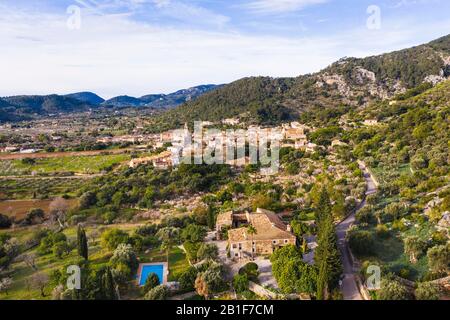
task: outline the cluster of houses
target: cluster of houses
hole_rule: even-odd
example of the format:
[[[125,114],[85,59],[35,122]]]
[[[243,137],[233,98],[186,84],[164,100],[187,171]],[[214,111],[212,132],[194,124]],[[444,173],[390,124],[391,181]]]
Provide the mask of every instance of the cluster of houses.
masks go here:
[[[152,163],[155,168],[160,169],[166,169],[174,165],[172,152],[170,151],[165,151],[161,153],[161,154],[149,157],[138,158],[132,159],[129,163],[129,167],[131,168],[135,168],[142,164],[145,164]]]
[[[244,136],[239,136],[237,131],[234,135],[224,131],[216,132],[213,136],[209,136],[207,132],[202,129],[212,124],[208,122],[203,122],[201,132],[197,132],[191,133],[186,124],[184,129],[167,131],[160,134],[156,146],[163,146],[168,143],[172,145],[166,151],[156,156],[138,159],[134,159],[130,162],[129,166],[134,168],[140,164],[152,163],[156,167],[165,169],[171,166],[176,166],[179,162],[179,158],[202,155],[204,150],[210,147],[223,150],[223,156],[229,151],[229,147],[233,145],[233,157],[224,157],[224,163],[235,166],[244,166],[250,164],[250,158],[245,155],[234,154],[234,146],[238,146],[243,140],[257,144],[263,140],[270,141],[271,138],[281,142],[281,147],[290,147],[308,152],[315,152],[317,145],[308,141],[307,134],[315,129],[296,122],[284,124],[280,127],[266,128],[262,128],[258,126],[250,126],[247,130],[243,131]],[[222,121],[225,124],[236,125],[240,121],[236,119],[226,119]],[[219,137],[222,144],[222,149],[216,146]]]
[[[42,149],[30,148],[22,148],[14,146],[9,146],[1,148],[0,149],[0,153],[12,153],[29,154],[38,153],[36,152],[42,151]]]

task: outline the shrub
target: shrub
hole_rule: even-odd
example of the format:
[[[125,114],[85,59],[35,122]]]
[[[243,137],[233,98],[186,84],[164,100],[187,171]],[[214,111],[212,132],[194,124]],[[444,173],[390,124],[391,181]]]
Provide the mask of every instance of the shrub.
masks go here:
[[[97,200],[96,194],[92,192],[86,192],[80,197],[79,204],[79,208],[82,210],[86,209],[96,204]]]
[[[67,248],[67,237],[62,233],[57,233],[49,231],[40,241],[40,244],[38,248],[38,252],[43,255],[51,253],[52,251],[54,252],[56,256],[61,257],[65,248]]]
[[[154,224],[146,224],[146,225],[138,227],[135,232],[136,234],[142,236],[142,237],[155,236],[158,230],[158,226]]]
[[[404,285],[397,281],[392,279],[385,279],[381,281],[381,288],[378,295],[379,300],[410,300],[412,299],[412,295]]]
[[[170,293],[168,287],[164,285],[160,285],[150,290],[145,296],[145,300],[166,300]]]
[[[192,262],[196,262],[197,260],[197,256],[200,246],[200,244],[199,243],[195,243],[188,241],[187,241],[183,243],[183,246],[186,252],[188,260]]]
[[[43,220],[45,217],[45,213],[42,209],[36,208],[38,209],[31,209],[27,214],[24,220],[24,223],[28,225],[31,225],[35,223],[43,221]]]
[[[246,274],[236,274],[233,279],[233,286],[234,288],[237,293],[241,293],[248,290],[249,286],[249,280]]]
[[[390,234],[390,232],[386,225],[380,224],[376,226],[376,232],[377,236],[383,239],[389,238]]]
[[[194,224],[190,224],[185,228],[183,229],[181,233],[181,237],[184,241],[199,242],[203,241],[206,235],[206,230],[204,227]]]
[[[246,275],[250,281],[257,281],[257,278],[259,274],[258,270],[258,266],[257,264],[253,262],[249,262],[241,268],[240,267],[239,274],[242,275]]]
[[[361,223],[364,223],[371,224],[375,222],[375,218],[373,214],[372,209],[369,207],[364,207],[356,213],[356,220]]]
[[[439,285],[428,282],[424,282],[426,283],[420,283],[418,284],[418,288],[416,289],[415,294],[417,300],[439,300],[441,293],[441,289]]]
[[[129,239],[129,237],[127,233],[126,232],[119,229],[109,229],[102,234],[101,239],[102,246],[110,250],[114,250],[119,244],[128,243]]]
[[[110,260],[111,266],[115,269],[120,269],[124,271],[123,265],[129,268],[128,272],[125,272],[125,276],[132,276],[136,270],[138,266],[138,261],[135,253],[131,245],[122,243],[118,245],[113,254]]]
[[[429,266],[431,271],[437,273],[441,272],[445,272],[449,269],[450,253],[450,245],[448,244],[446,245],[436,246],[429,249],[427,253],[428,263]]]
[[[213,260],[217,259],[218,255],[218,249],[216,245],[214,244],[210,244],[202,243],[197,253],[197,259],[200,261],[205,259],[209,259]]]
[[[58,258],[61,258],[66,254],[70,253],[70,248],[66,241],[60,241],[62,242],[58,242],[53,245],[52,250],[53,254]]]
[[[0,214],[0,229],[4,228],[8,228],[11,227],[12,223],[11,219],[7,216],[6,215]]]
[[[143,289],[145,293],[147,293],[154,288],[160,285],[160,282],[158,276],[154,273],[150,273],[147,278]]]
[[[196,268],[192,266],[187,270],[181,274],[178,280],[180,284],[180,289],[184,291],[193,290],[196,278],[197,278],[198,272],[197,268]]]
[[[374,250],[374,238],[371,232],[365,231],[360,231],[354,230],[349,233],[349,245],[352,251],[356,254],[361,256],[365,256],[372,255]]]

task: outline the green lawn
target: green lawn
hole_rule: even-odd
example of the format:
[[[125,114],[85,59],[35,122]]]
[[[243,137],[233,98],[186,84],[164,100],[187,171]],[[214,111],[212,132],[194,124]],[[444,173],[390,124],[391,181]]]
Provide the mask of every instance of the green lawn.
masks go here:
[[[426,254],[424,253],[417,263],[413,264],[409,261],[409,256],[404,253],[404,249],[403,238],[412,235],[416,235],[424,239],[428,239],[429,230],[429,226],[425,225],[424,227],[417,229],[413,227],[402,234],[397,233],[385,239],[379,237],[374,234],[375,240],[374,251],[374,255],[370,256],[359,257],[360,260],[366,260],[377,261],[387,269],[385,270],[398,274],[403,270],[404,276],[406,278],[414,281],[418,280],[428,272],[428,264]]]
[[[173,281],[177,280],[181,273],[182,273],[189,268],[189,263],[183,250],[177,247],[173,247],[170,252],[169,257],[169,275],[168,280]],[[159,249],[161,248],[153,248],[149,253],[143,254],[139,256],[141,263],[165,262],[167,261],[166,252]]]
[[[393,170],[388,169],[382,166],[376,167],[371,167],[370,169],[379,183],[385,183],[391,181],[391,175],[393,174],[398,177],[402,175],[411,175],[412,173],[410,164],[403,164]]]

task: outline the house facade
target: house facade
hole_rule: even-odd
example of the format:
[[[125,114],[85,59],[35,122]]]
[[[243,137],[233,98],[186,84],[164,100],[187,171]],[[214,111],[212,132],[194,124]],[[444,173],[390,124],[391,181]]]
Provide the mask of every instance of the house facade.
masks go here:
[[[253,213],[238,213],[228,212],[220,214],[217,220],[216,230],[220,235],[226,227],[228,238],[228,246],[231,259],[241,259],[250,258],[259,255],[270,255],[277,249],[287,245],[296,245],[296,237],[291,231],[290,226],[284,224],[280,218],[275,213],[268,210],[260,209]],[[249,226],[251,225],[255,232],[249,232]]]

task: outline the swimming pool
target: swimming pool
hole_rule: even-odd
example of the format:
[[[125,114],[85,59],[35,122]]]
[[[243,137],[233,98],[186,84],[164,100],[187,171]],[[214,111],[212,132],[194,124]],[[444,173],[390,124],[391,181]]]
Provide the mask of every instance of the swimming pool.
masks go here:
[[[147,264],[141,266],[141,270],[140,274],[139,283],[140,286],[144,286],[148,277],[151,273],[155,273],[158,276],[160,284],[164,284],[164,264]]]

